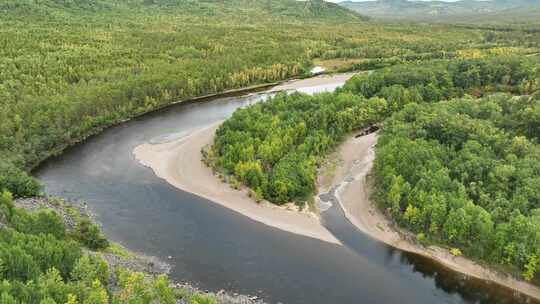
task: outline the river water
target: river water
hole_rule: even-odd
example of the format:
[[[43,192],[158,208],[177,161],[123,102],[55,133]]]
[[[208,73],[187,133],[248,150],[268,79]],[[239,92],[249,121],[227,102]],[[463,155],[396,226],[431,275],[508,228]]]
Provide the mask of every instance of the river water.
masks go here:
[[[364,235],[346,220],[340,207],[335,205],[323,214],[323,223],[345,246],[340,246],[293,234],[263,225],[212,202],[177,189],[155,176],[151,170],[138,163],[132,155],[133,149],[142,143],[156,141],[194,130],[227,118],[238,108],[260,101],[268,97],[268,92],[243,96],[233,96],[176,105],[138,118],[111,128],[67,150],[61,155],[47,161],[34,172],[44,185],[48,194],[86,202],[103,226],[104,232],[112,239],[134,251],[158,257],[172,264],[171,276],[174,280],[191,283],[203,289],[214,291],[224,290],[258,296],[271,303],[313,304],[324,303],[364,303],[368,304],[385,303],[413,304],[430,303],[534,303],[506,289],[448,271],[426,259],[391,248]],[[307,93],[332,90],[341,83],[299,89]]]

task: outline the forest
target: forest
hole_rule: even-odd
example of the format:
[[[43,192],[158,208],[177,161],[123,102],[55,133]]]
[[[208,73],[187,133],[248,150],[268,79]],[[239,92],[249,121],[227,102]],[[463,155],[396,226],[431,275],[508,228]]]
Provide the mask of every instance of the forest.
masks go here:
[[[466,255],[502,265],[513,265],[522,269],[524,279],[532,280],[540,267],[540,148],[538,141],[540,122],[540,94],[529,96],[513,96],[506,94],[495,94],[478,99],[469,96],[429,105],[410,104],[385,122],[384,131],[378,143],[375,168],[378,190],[377,196],[399,224],[420,235],[420,239],[425,239],[443,243],[458,248]]]
[[[229,176],[229,182],[240,182],[251,188],[256,198],[279,204],[295,201],[302,204],[314,194],[317,170],[326,155],[351,132],[375,124],[382,124],[382,135],[378,143],[374,173],[377,180],[377,199],[384,208],[388,208],[396,222],[416,233],[420,241],[439,243],[457,249],[471,257],[512,269],[520,269],[525,280],[533,280],[540,266],[540,199],[538,135],[540,131],[540,75],[537,60],[514,57],[499,57],[490,59],[445,60],[428,63],[399,65],[355,76],[334,93],[311,96],[302,94],[280,95],[268,101],[239,110],[217,130],[214,143],[207,155],[208,162],[217,171]]]
[[[538,34],[519,30],[513,32],[439,25],[398,25],[373,23],[340,7],[319,1],[298,2],[293,0],[251,1],[239,0],[229,1],[109,0],[73,1],[59,0],[6,0],[0,2],[0,177],[0,189],[8,189],[16,196],[29,196],[41,193],[40,185],[26,173],[48,157],[59,153],[65,148],[109,126],[180,100],[252,85],[305,76],[314,63],[333,66],[341,70],[356,70],[380,68],[403,63],[437,59],[490,57],[505,54],[525,55],[538,53]]]

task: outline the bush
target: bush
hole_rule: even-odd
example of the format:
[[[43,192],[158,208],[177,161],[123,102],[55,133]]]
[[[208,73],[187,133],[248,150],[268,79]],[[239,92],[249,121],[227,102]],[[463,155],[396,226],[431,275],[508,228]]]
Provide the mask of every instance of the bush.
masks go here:
[[[2,220],[6,222],[10,221],[13,215],[14,211],[14,206],[12,194],[8,191],[2,191],[0,195],[0,213],[1,215],[0,220]]]
[[[192,296],[189,303],[192,304],[216,304],[217,302],[215,299],[209,296],[199,295],[200,294],[196,294]]]
[[[25,197],[36,196],[41,194],[41,185],[33,178],[25,172],[15,166],[11,163],[4,160],[0,160],[0,188],[11,192],[16,196],[21,197]]]
[[[63,239],[66,234],[66,228],[61,218],[52,210],[41,210],[35,213],[27,213],[26,211],[18,210],[15,213],[11,222],[14,228],[18,231],[24,233],[36,235],[43,234],[49,234],[58,239]]]
[[[109,244],[108,240],[104,237],[97,225],[93,224],[89,219],[82,219],[78,224],[76,228],[76,232],[75,234],[78,240],[83,244],[89,248],[95,250],[99,250],[107,248]]]

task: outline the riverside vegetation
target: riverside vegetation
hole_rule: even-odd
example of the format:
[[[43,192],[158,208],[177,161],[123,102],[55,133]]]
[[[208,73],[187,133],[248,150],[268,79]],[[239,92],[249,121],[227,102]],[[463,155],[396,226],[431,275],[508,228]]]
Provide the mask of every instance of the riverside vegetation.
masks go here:
[[[521,269],[524,279],[533,280],[540,267],[540,233],[539,218],[540,184],[538,180],[539,151],[537,146],[540,111],[540,77],[537,60],[511,57],[499,57],[492,59],[437,61],[429,63],[399,65],[354,77],[334,93],[311,96],[302,94],[280,95],[266,102],[239,110],[219,128],[208,158],[216,170],[221,170],[252,189],[259,196],[277,204],[293,201],[303,202],[314,193],[317,167],[328,153],[350,132],[384,121],[382,135],[378,146],[374,173],[378,181],[378,201],[390,210],[395,221],[417,233],[419,240],[436,242],[451,246],[456,254],[460,253],[511,269]]]
[[[258,195],[278,203],[307,198],[314,190],[313,184],[317,162],[351,130],[383,120],[409,103],[434,102],[470,93],[474,96],[500,90],[517,94],[527,94],[538,88],[533,73],[533,57],[528,61],[468,60],[464,59],[516,55],[538,54],[538,33],[519,29],[512,32],[472,27],[456,27],[448,25],[389,25],[373,23],[354,13],[322,1],[264,0],[199,1],[139,0],[5,0],[0,2],[0,209],[2,227],[0,234],[0,302],[5,303],[154,303],[174,303],[180,295],[170,288],[165,276],[153,279],[129,270],[112,271],[97,254],[110,246],[94,224],[82,220],[69,230],[53,211],[31,213],[15,207],[12,198],[40,195],[43,189],[27,172],[46,158],[111,125],[180,100],[231,89],[307,75],[314,62],[338,70],[369,69],[396,66],[351,80],[341,92],[311,97],[299,94],[278,97],[268,103],[240,111],[220,129],[214,151],[217,164],[253,188]],[[537,267],[534,256],[509,235],[507,240],[515,242],[514,254],[505,256],[510,264],[531,269],[529,277],[533,276]],[[197,295],[183,299],[195,303],[213,303],[212,299]],[[522,217],[535,216],[534,205],[519,211]],[[447,239],[434,233],[428,235],[435,240],[461,242],[457,237]],[[493,218],[494,225],[518,215],[512,210],[510,216]],[[249,121],[256,121],[256,128],[240,129]],[[514,199],[504,192],[500,195],[509,201]],[[422,64],[398,65],[426,61],[426,68]],[[238,141],[246,138],[252,147]],[[409,204],[401,201],[405,212]]]
[[[112,269],[101,256],[103,252],[113,250],[96,225],[73,208],[67,209],[73,220],[74,227],[68,227],[58,214],[50,209],[44,209],[31,212],[16,206],[10,193],[5,190],[0,196],[0,222],[2,226],[0,233],[0,255],[1,267],[0,302],[4,304],[35,303],[44,304],[67,303],[71,304],[82,303],[100,304],[113,303],[151,303],[156,300],[162,303],[176,303],[176,299],[184,299],[190,303],[213,303],[214,300],[203,295],[193,295],[189,297],[183,290],[173,289],[165,276],[149,277],[140,272],[134,272],[121,267]]]

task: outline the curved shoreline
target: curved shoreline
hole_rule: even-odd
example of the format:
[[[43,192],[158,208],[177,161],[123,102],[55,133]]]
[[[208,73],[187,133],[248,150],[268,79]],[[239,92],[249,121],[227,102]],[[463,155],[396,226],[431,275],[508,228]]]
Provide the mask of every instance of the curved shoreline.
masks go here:
[[[395,248],[408,252],[417,254],[435,261],[448,269],[479,279],[491,282],[519,292],[530,297],[540,300],[540,287],[518,279],[508,274],[501,273],[473,261],[465,257],[455,257],[446,249],[436,246],[424,247],[408,240],[404,236],[407,232],[396,229],[392,223],[370,199],[371,186],[367,177],[371,171],[375,157],[375,145],[377,141],[377,134],[371,134],[358,138],[350,138],[342,144],[334,155],[340,162],[331,177],[321,177],[319,181],[321,189],[320,193],[333,192],[336,198],[344,212],[346,218],[355,226],[364,233],[377,240]]]
[[[202,102],[224,97],[246,95],[252,93],[260,92],[265,90],[271,93],[297,88],[299,84],[306,83],[315,85],[324,84],[324,79],[340,79],[344,82],[359,72],[346,72],[348,73],[328,74],[323,74],[306,78],[289,78],[278,81],[251,85],[245,87],[229,89],[219,92],[190,97],[169,102],[146,111],[134,114],[105,125],[96,127],[95,129],[79,138],[74,139],[55,148],[49,151],[42,157],[29,165],[27,169],[30,173],[34,172],[49,159],[62,154],[67,149],[82,143],[110,128],[133,120],[145,115],[158,112],[167,108],[181,104],[187,104],[193,102]]]
[[[152,169],[157,176],[164,179],[175,187],[202,197],[242,214],[254,220],[279,229],[339,245],[342,244],[327,230],[322,226],[317,216],[310,213],[291,210],[264,202],[257,204],[249,197],[247,189],[235,190],[220,181],[202,161],[201,149],[211,143],[216,130],[221,122],[194,132],[180,139],[171,142],[153,145],[145,144],[136,147],[133,153],[136,159],[146,166]]]

